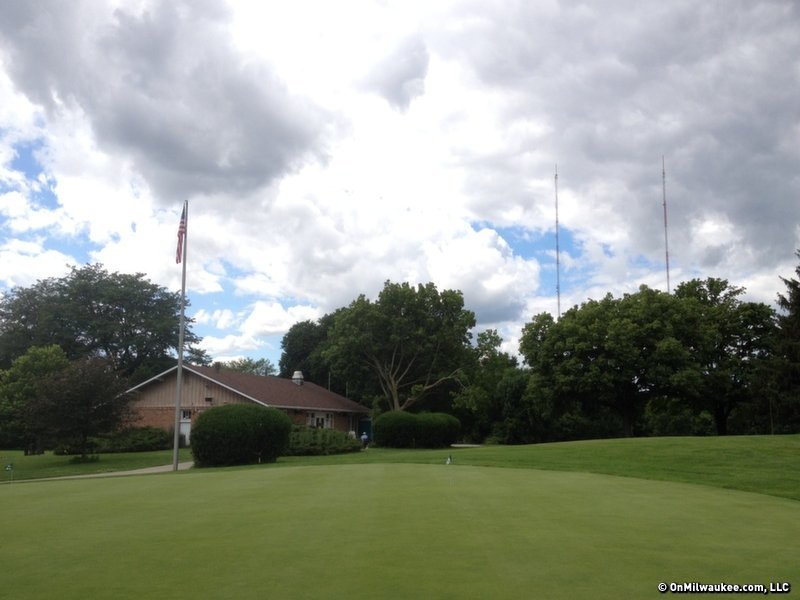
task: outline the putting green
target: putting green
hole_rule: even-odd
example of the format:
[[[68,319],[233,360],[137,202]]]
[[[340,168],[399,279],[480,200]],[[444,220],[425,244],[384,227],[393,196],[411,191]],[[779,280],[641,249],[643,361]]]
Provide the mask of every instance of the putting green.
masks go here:
[[[694,485],[579,473],[445,465],[372,464],[195,471],[177,474],[16,484],[0,488],[2,535],[0,543],[0,597],[31,598],[633,598],[659,597],[658,582],[756,584],[787,581],[799,586],[800,502],[761,495]]]

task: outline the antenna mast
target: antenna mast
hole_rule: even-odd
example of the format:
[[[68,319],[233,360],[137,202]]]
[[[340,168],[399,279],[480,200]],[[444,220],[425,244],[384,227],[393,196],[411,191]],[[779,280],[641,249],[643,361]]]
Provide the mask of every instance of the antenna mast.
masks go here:
[[[668,293],[671,293],[670,278],[669,252],[668,241],[668,229],[667,212],[666,189],[665,164],[664,156],[662,154],[662,185],[663,203],[664,225],[665,251],[666,276],[667,278],[667,289]]]
[[[558,199],[558,184],[557,163],[555,167],[554,183],[555,195],[555,225],[556,253],[557,279],[556,283],[557,299],[557,311],[559,320],[561,316],[560,280],[560,255],[559,232],[559,222]]]

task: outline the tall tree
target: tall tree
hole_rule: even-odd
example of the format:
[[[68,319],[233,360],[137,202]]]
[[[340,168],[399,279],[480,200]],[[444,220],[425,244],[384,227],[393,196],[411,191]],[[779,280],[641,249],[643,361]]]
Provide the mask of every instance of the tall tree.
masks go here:
[[[519,350],[528,365],[533,365],[538,362],[544,341],[555,323],[553,316],[548,313],[540,313],[535,315],[531,322],[525,324],[523,327]]]
[[[500,350],[502,339],[496,330],[489,329],[479,333],[469,361],[465,367],[465,385],[453,397],[453,411],[462,423],[462,431],[474,441],[482,441],[491,434],[494,424],[503,419],[503,400],[497,388],[509,371],[517,371],[517,359]]]
[[[147,280],[143,274],[108,273],[100,264],[72,268],[70,273],[64,277],[41,280],[29,288],[15,288],[0,299],[0,367],[6,366],[32,346],[59,345],[71,360],[91,356],[107,358],[120,371],[138,381],[155,374],[173,363],[178,337],[180,306],[180,294],[171,292]],[[186,344],[190,345],[200,340],[192,333],[190,320],[186,327]]]
[[[780,312],[777,317],[776,358],[773,368],[774,379],[778,392],[776,406],[770,405],[770,431],[783,432],[793,432],[800,431],[800,265],[795,270],[798,279],[780,277],[787,290],[782,294],[778,294],[777,302]],[[800,259],[800,250],[795,254]]]
[[[36,383],[34,394],[26,405],[26,419],[39,437],[53,444],[70,446],[84,456],[92,451],[90,437],[112,432],[132,418],[130,407],[131,397],[123,393],[129,384],[107,359],[89,357],[73,361],[63,368],[51,372]]]
[[[693,399],[713,415],[718,435],[727,435],[729,418],[736,406],[753,401],[761,391],[754,383],[756,374],[772,357],[775,329],[775,315],[773,309],[762,303],[741,301],[745,289],[731,285],[724,279],[708,278],[704,280],[695,279],[681,284],[675,290],[676,297],[690,303],[691,310],[699,319],[688,346],[697,369],[697,384],[694,388]]]
[[[459,291],[445,290],[440,293],[433,283],[413,287],[406,283],[398,284],[387,281],[375,302],[362,295],[336,314],[333,325],[329,331],[323,356],[340,375],[353,380],[363,377],[366,372],[371,374],[388,406],[391,410],[405,410],[457,380],[468,360],[470,349],[471,330],[475,323],[474,313],[464,309],[463,296]]]
[[[50,375],[67,367],[69,362],[65,353],[56,345],[44,347],[33,347],[13,361],[12,365],[5,371],[0,371],[0,448],[43,448],[44,439],[37,439],[37,424],[35,420],[31,421],[28,406],[35,396],[38,383]]]
[[[328,314],[316,321],[307,320],[296,323],[289,329],[282,339],[281,343],[282,353],[279,362],[279,376],[286,378],[291,377],[295,371],[302,371],[305,379],[319,385],[327,385],[330,374],[330,368],[322,356],[323,346],[334,319],[334,314]]]
[[[541,416],[551,429],[561,429],[565,437],[588,437],[592,421],[596,425],[595,432],[604,435],[614,434],[611,416],[618,417],[622,435],[630,436],[641,430],[641,418],[648,402],[655,397],[674,392],[674,388],[686,380],[685,373],[690,367],[689,357],[680,341],[692,322],[691,314],[685,314],[674,297],[642,286],[638,292],[616,299],[609,295],[600,301],[591,300],[566,312],[557,323],[541,314],[524,328],[520,345],[527,362],[531,366],[535,383],[531,403],[542,411]]]

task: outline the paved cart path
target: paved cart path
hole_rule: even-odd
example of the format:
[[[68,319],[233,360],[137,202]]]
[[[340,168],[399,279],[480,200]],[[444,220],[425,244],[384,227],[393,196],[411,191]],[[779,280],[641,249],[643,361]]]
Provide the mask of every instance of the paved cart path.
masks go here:
[[[24,483],[34,481],[46,481],[72,479],[97,478],[100,477],[126,476],[137,475],[163,473],[170,472],[174,469],[171,463],[170,464],[151,467],[133,470],[121,471],[116,471],[78,475],[31,479],[22,479],[16,480],[12,483]],[[178,470],[186,470],[191,468],[195,464],[191,461],[178,463]],[[6,484],[12,482],[2,482]]]

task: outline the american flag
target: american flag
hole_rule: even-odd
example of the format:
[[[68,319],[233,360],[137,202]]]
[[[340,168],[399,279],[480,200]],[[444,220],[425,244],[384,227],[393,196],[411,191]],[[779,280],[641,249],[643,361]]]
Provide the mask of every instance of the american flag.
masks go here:
[[[176,265],[177,264],[181,263],[182,259],[184,239],[186,232],[186,220],[187,204],[185,201],[182,213],[177,233]]]

